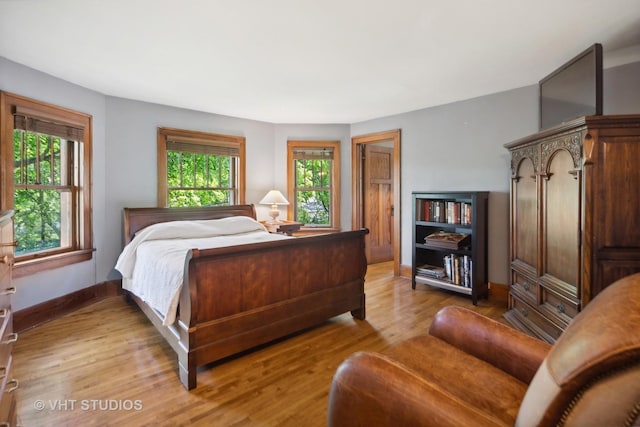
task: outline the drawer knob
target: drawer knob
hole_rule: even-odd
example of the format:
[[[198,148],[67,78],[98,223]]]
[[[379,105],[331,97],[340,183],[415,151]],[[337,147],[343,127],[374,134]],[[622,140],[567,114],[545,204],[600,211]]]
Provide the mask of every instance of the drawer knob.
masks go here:
[[[521,313],[524,317],[528,317],[528,311],[524,308],[521,309]]]
[[[556,308],[558,312],[559,313],[563,313],[565,312],[565,308],[564,304],[560,303],[558,303],[556,304]]]
[[[18,389],[19,387],[19,381],[16,379],[12,379],[11,381],[7,382],[7,386],[12,385],[4,392],[8,393],[11,393]]]
[[[526,281],[525,281],[523,286],[526,291],[529,291],[530,289],[530,284]]]
[[[14,287],[8,287],[10,288],[5,288],[4,290],[0,292],[0,295],[6,295],[15,294],[16,292],[16,288]]]
[[[15,343],[18,339],[18,333],[12,333],[8,335],[7,334],[7,339],[3,341],[2,340],[2,344],[8,344]]]

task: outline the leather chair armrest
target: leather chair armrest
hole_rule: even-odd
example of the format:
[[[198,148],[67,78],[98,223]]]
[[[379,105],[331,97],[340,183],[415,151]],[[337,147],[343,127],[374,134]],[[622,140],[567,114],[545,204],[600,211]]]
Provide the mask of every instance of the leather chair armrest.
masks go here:
[[[489,419],[480,412],[475,411],[463,402],[437,389],[437,384],[433,384],[420,377],[403,365],[379,353],[359,352],[346,359],[337,370],[333,379],[329,395],[327,427],[358,426],[374,427],[379,426],[428,426],[455,427],[464,425],[483,426],[495,426],[497,420]]]
[[[524,382],[528,385],[551,348],[551,345],[515,329],[462,307],[449,306],[440,310],[436,315],[429,329],[430,334],[454,346],[463,351],[489,363]]]

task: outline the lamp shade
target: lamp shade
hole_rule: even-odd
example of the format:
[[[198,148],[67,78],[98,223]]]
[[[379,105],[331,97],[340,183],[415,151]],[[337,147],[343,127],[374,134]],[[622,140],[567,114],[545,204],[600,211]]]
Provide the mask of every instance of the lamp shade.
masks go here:
[[[289,203],[280,191],[276,190],[270,190],[263,198],[259,203],[261,204],[274,205],[288,205]]]

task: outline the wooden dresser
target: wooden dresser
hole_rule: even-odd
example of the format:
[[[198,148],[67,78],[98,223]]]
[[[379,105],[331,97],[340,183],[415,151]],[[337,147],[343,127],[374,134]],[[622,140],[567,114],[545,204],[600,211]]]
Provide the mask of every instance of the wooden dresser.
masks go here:
[[[13,314],[11,308],[11,295],[16,292],[12,284],[12,268],[14,256],[13,229],[13,211],[0,211],[0,322],[1,326],[0,333],[0,426],[15,426],[17,422],[17,408],[15,391],[18,387],[18,382],[13,375],[13,364],[12,351],[13,343],[18,339],[18,334],[13,331]]]
[[[621,116],[586,116],[504,145],[511,153],[510,248],[511,263],[509,309],[505,317],[513,326],[553,343],[572,319],[602,289],[621,277],[640,271],[640,115]]]

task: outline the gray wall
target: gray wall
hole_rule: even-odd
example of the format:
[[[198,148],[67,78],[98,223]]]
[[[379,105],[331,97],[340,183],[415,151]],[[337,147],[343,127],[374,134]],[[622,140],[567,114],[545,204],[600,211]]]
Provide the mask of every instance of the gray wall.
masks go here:
[[[108,265],[113,266],[113,259],[102,250],[113,238],[113,229],[108,229],[106,224],[105,197],[107,178],[104,159],[107,153],[105,140],[106,117],[105,95],[81,87],[7,60],[0,56],[0,89],[90,114],[93,116],[93,155],[94,161],[92,166],[93,182],[93,226],[94,244],[97,249],[93,260],[13,280],[18,290],[13,299],[13,309],[18,310],[90,286],[105,280],[105,274]]]
[[[15,280],[18,291],[14,299],[14,309],[19,310],[118,276],[113,267],[122,246],[122,208],[128,206],[154,206],[156,202],[156,130],[158,126],[173,127],[246,136],[247,145],[247,203],[257,203],[270,188],[286,190],[286,140],[291,139],[319,140],[325,139],[342,141],[341,190],[341,223],[344,230],[351,227],[351,136],[398,128],[402,131],[401,180],[402,264],[409,265],[411,257],[411,190],[487,190],[493,192],[490,201],[489,280],[506,284],[508,269],[508,216],[509,160],[503,144],[536,131],[538,121],[536,85],[450,104],[352,124],[306,125],[276,124],[242,119],[106,96],[12,62],[0,57],[0,89],[81,111],[93,115],[93,213],[95,257],[90,261]],[[634,63],[605,71],[605,114],[640,113],[640,63]],[[257,206],[259,218],[267,218],[268,207]]]
[[[640,62],[636,62],[605,70],[603,78],[603,114],[636,114],[640,113]]]
[[[489,280],[498,283],[508,283],[508,241],[509,155],[503,144],[537,131],[537,86],[531,86],[492,95],[359,123],[352,124],[351,131],[353,136],[390,129],[401,128],[401,264],[411,265],[412,191],[444,191],[465,190],[490,191],[489,208]]]

